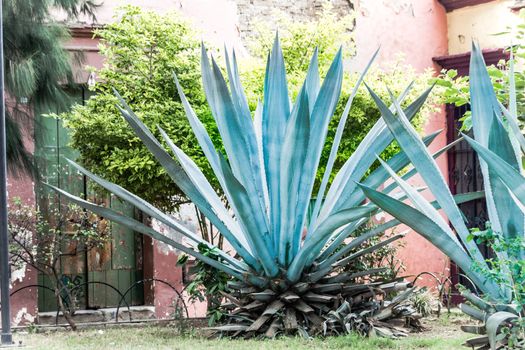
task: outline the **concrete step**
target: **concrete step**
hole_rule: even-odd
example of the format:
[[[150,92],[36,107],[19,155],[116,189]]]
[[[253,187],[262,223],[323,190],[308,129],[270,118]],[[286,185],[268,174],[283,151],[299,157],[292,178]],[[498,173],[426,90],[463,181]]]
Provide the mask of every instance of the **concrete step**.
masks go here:
[[[116,308],[102,308],[104,309],[90,310],[76,310],[73,316],[74,322],[78,324],[86,323],[109,322],[116,322]],[[152,320],[156,319],[155,308],[154,306],[131,306],[128,311],[128,307],[120,307],[118,317],[119,321],[127,321],[131,320],[136,321]],[[37,322],[40,325],[57,325],[57,312],[53,311],[54,312],[39,312]],[[67,322],[61,312],[58,314],[58,325],[67,324]]]

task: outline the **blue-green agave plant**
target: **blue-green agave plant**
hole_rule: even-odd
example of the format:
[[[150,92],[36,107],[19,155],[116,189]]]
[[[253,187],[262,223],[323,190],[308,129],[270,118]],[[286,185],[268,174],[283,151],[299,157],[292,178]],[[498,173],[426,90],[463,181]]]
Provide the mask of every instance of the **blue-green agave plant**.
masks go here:
[[[447,216],[448,222],[420,194],[383,162],[383,166],[391,175],[409,199],[412,206],[372,188],[364,183],[359,185],[371,201],[403,223],[409,226],[426,238],[454,261],[482,293],[480,297],[465,289],[462,294],[470,304],[460,305],[464,312],[485,323],[485,327],[465,328],[476,333],[486,330],[487,335],[468,341],[468,345],[494,349],[509,345],[509,338],[499,335],[503,326],[512,327],[512,323],[523,316],[523,289],[515,284],[525,282],[523,272],[525,252],[525,181],[522,163],[525,140],[518,123],[513,67],[513,62],[510,63],[510,85],[508,109],[497,100],[480,48],[474,44],[470,66],[470,89],[472,120],[474,138],[463,136],[477,153],[480,162],[491,229],[499,242],[505,242],[507,249],[495,249],[497,264],[486,261],[466,225],[460,210],[454,201],[449,189],[436,164],[418,137],[398,103],[393,99],[397,113],[396,117],[372,91],[374,98],[381,111],[383,119],[403,150],[408,156]]]
[[[243,331],[270,335],[297,330],[318,330],[342,332],[358,328],[363,332],[370,332],[378,322],[408,312],[400,305],[412,291],[408,283],[396,281],[378,281],[371,277],[385,269],[373,269],[356,274],[340,273],[341,267],[399,238],[402,234],[395,235],[374,245],[359,249],[364,242],[397,225],[400,221],[392,220],[366,230],[366,225],[380,209],[372,203],[366,203],[364,194],[355,181],[360,181],[371,188],[378,188],[391,176],[385,168],[368,172],[375,159],[394,139],[384,120],[379,120],[330,183],[330,178],[343,132],[353,99],[370,64],[366,68],[349,98],[338,126],[324,174],[317,193],[313,193],[315,179],[326,138],[328,126],[340,96],[343,73],[343,62],[341,49],[336,55],[322,83],[319,76],[316,50],[313,56],[304,83],[293,105],[288,94],[284,60],[277,38],[267,63],[263,102],[258,105],[253,117],[242,88],[234,52],[231,60],[226,52],[226,67],[228,84],[215,60],[209,60],[204,46],[202,50],[202,79],[207,99],[220,133],[225,154],[215,148],[207,132],[190,106],[175,76],[175,82],[190,125],[219,182],[229,209],[194,162],[175,145],[159,126],[160,140],[144,125],[120,96],[120,111],[133,130],[162,165],[174,182],[222,234],[236,254],[218,250],[219,259],[213,259],[198,250],[200,244],[214,248],[194,232],[134,194],[115,184],[108,182],[73,162],[73,166],[96,183],[150,216],[187,237],[190,245],[181,244],[132,218],[124,216],[111,209],[96,205],[54,187],[64,197],[104,217],[166,243],[232,276],[237,281],[230,283],[227,297],[235,309],[230,314],[233,323],[220,329],[235,332]],[[424,102],[430,90],[403,110],[399,106],[411,86],[395,101],[388,113],[400,113],[407,121],[415,116]],[[400,152],[386,162],[394,172],[406,167],[411,160],[404,152]],[[376,295],[404,288],[408,290],[390,303],[376,299]],[[434,133],[418,141],[422,145],[429,145],[438,133]],[[454,199],[460,202],[480,196],[476,194],[459,196]],[[398,188],[395,183],[383,190],[388,193]],[[378,333],[396,335],[383,327]],[[407,179],[416,173],[411,171],[403,176]],[[432,156],[436,157],[445,152],[445,148]]]

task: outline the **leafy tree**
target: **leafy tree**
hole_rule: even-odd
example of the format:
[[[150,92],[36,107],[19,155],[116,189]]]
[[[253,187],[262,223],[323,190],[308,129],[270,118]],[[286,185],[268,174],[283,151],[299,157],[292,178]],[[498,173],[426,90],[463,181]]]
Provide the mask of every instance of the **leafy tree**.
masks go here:
[[[62,260],[78,254],[86,254],[97,248],[101,248],[110,241],[111,237],[110,227],[107,221],[91,214],[76,205],[59,205],[45,213],[39,211],[30,205],[24,205],[19,198],[13,198],[9,206],[8,216],[10,263],[12,269],[23,269],[30,267],[47,278],[56,298],[57,306],[72,329],[76,330],[76,325],[72,317],[77,306],[79,288],[75,290],[62,271]]]
[[[5,86],[7,95],[6,104],[7,156],[9,169],[15,172],[21,170],[32,171],[32,157],[23,145],[23,131],[30,129],[33,122],[33,113],[42,113],[57,109],[66,109],[69,105],[69,98],[62,86],[73,82],[72,62],[70,53],[63,47],[63,43],[70,39],[69,31],[65,25],[52,20],[52,11],[62,11],[68,19],[74,19],[81,15],[87,15],[94,18],[94,10],[98,5],[91,0],[8,0],[3,2],[4,47]]]
[[[83,105],[77,105],[71,111],[60,116],[71,131],[72,146],[80,152],[81,160],[88,168],[135,193],[140,193],[147,200],[168,211],[173,211],[184,199],[181,192],[132,131],[122,118],[116,104],[114,89],[135,106],[135,110],[147,126],[161,137],[156,126],[161,126],[185,153],[191,156],[211,179],[211,170],[193,135],[176,92],[172,73],[175,72],[184,86],[189,100],[208,129],[215,130],[213,119],[208,109],[200,82],[200,43],[195,36],[195,31],[188,22],[175,13],[164,15],[143,11],[137,7],[128,6],[121,8],[114,22],[95,32],[101,40],[100,52],[105,58],[105,66],[96,72],[98,77],[94,90],[95,94]]]

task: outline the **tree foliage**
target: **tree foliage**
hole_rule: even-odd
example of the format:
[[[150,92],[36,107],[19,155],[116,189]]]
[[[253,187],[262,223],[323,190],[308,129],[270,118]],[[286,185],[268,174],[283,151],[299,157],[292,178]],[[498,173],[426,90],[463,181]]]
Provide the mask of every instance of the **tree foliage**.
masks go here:
[[[31,129],[34,113],[42,113],[59,110],[63,110],[69,106],[68,96],[63,87],[73,81],[72,58],[63,45],[70,38],[68,28],[63,24],[52,20],[52,11],[62,11],[68,19],[73,19],[81,15],[88,15],[94,18],[94,10],[98,5],[90,0],[9,0],[3,2],[5,85],[7,96],[6,124],[7,136],[7,154],[8,164],[11,171],[23,170],[32,171],[32,158],[23,143],[24,133]]]
[[[173,211],[183,198],[179,189],[173,184],[166,173],[142,144],[122,118],[116,106],[115,90],[136,107],[135,111],[149,128],[159,135],[157,125],[162,127],[193,160],[209,175],[211,170],[194,137],[177,96],[172,75],[174,71],[185,86],[187,95],[199,116],[209,129],[214,130],[213,119],[206,104],[200,81],[199,54],[200,43],[196,38],[194,29],[176,13],[164,15],[143,11],[137,7],[128,6],[121,9],[114,22],[95,32],[101,41],[100,52],[105,59],[104,67],[96,71],[98,81],[94,88],[95,94],[83,105],[77,105],[71,111],[60,116],[71,131],[72,146],[80,152],[81,161],[95,173],[102,174],[109,180],[117,183],[165,209]]]

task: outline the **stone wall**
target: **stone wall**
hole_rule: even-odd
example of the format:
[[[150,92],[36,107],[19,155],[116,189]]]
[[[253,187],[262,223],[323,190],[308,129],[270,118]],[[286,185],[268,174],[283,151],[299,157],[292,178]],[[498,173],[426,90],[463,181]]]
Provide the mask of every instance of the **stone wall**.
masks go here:
[[[354,5],[353,0],[297,0],[293,1],[289,0],[234,0],[237,6],[239,30],[242,39],[252,36],[257,35],[254,29],[254,24],[258,22],[263,22],[271,24],[275,24],[276,20],[275,12],[279,11],[285,14],[294,20],[305,21],[313,19],[321,12],[325,3],[331,3],[334,12],[341,17],[351,14],[354,9]]]

